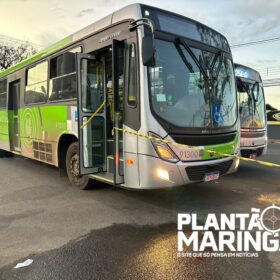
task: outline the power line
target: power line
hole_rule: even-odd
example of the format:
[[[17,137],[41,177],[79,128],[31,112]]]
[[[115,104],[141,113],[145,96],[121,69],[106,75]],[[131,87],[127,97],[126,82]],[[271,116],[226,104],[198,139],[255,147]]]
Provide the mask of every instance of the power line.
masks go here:
[[[280,83],[280,78],[274,78],[272,79],[266,79],[264,80],[268,82],[279,81]]]
[[[275,78],[273,79],[269,79],[263,80],[263,86],[266,87],[280,86],[280,78]]]
[[[260,74],[263,77],[274,77],[278,76],[279,78],[280,74],[280,68],[279,66],[277,67],[267,67],[262,69],[264,70],[258,70],[256,67],[256,69]]]
[[[266,76],[275,75],[273,76],[278,75],[280,74],[280,71],[271,71],[267,70],[269,71],[259,72],[261,76]]]
[[[280,37],[276,37],[272,38],[266,39],[261,40],[248,42],[242,43],[237,44],[229,46],[232,48],[237,48],[249,46],[260,44],[269,43],[273,42],[278,41],[280,40]]]
[[[265,85],[263,86],[267,88],[268,87],[275,87],[280,86],[280,83],[274,83],[276,84],[271,84]]]
[[[274,76],[279,76],[280,74],[280,66],[275,65],[273,66],[267,66],[251,67],[254,69],[259,72],[261,76],[267,76],[265,77]]]
[[[267,69],[268,67],[269,66],[259,66],[261,67],[257,67],[255,68],[260,70],[263,69]],[[268,68],[273,69],[280,69],[280,66],[271,66]]]
[[[25,44],[27,43],[31,45],[37,49],[41,49],[44,47],[40,45],[35,43],[30,42],[27,40],[22,40],[18,39],[8,36],[0,34],[0,43],[2,42],[10,44]]]
[[[258,70],[260,72],[269,72],[267,71],[272,72],[279,72],[280,70],[280,68],[275,68],[273,69],[269,67],[266,68],[262,70],[261,70],[257,68],[255,69]]]
[[[280,73],[280,71],[273,71],[267,70],[269,71],[259,72],[261,75],[276,75]]]

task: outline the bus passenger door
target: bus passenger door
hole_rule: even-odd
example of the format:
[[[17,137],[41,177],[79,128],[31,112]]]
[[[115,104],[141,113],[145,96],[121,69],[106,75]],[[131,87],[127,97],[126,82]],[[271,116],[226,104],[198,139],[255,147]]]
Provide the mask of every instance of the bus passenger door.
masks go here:
[[[104,61],[97,60],[92,56],[84,54],[76,54],[77,76],[78,109],[78,120],[79,142],[79,161],[80,175],[84,175],[106,171],[106,115],[106,106],[105,104],[106,100],[104,66]]]
[[[114,119],[114,180],[114,184],[116,185],[124,183],[124,156],[123,133],[123,112],[124,80],[124,41],[113,40],[112,47],[112,75],[113,79],[112,81],[113,85]]]
[[[20,151],[20,146],[19,125],[19,116],[18,112],[20,99],[20,80],[16,80],[18,81],[11,82],[9,85],[8,106],[9,127],[9,129],[10,147],[12,151]]]

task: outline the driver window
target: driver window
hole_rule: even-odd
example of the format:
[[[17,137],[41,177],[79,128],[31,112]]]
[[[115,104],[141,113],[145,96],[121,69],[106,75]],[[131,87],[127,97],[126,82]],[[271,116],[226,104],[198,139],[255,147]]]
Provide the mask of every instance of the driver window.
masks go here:
[[[136,79],[137,81],[136,72],[136,50],[135,43],[132,43],[129,47],[129,72],[128,91],[128,102],[129,106],[134,107],[136,107],[137,103],[137,94]]]

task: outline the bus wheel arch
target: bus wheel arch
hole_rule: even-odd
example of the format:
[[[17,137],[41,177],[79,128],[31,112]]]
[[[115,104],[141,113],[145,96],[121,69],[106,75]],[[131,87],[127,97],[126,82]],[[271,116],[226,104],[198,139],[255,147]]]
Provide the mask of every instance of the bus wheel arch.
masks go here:
[[[70,182],[73,186],[83,190],[90,188],[92,186],[92,182],[87,175],[79,175],[79,146],[78,142],[74,142],[68,147],[66,155],[66,171],[68,178]]]
[[[78,152],[79,148],[78,139],[75,135],[69,134],[63,134],[60,138],[58,145],[58,165],[60,169],[64,171],[68,178],[71,184],[76,187],[82,189],[88,189],[92,183],[88,176],[79,176],[79,172],[78,168],[79,160]],[[76,166],[77,170],[73,170],[72,166]]]
[[[70,145],[75,142],[78,142],[78,138],[75,135],[71,134],[62,134],[59,139],[57,149],[57,153],[58,165],[59,169],[65,171],[66,174],[66,157],[67,151]]]

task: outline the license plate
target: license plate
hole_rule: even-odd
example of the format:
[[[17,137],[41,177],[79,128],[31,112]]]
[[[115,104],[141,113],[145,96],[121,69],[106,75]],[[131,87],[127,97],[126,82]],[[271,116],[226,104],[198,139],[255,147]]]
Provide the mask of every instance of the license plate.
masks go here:
[[[218,180],[219,178],[219,174],[220,176],[219,172],[212,172],[214,173],[209,173],[205,175],[204,180],[206,182],[212,181],[214,180]]]
[[[249,157],[252,159],[256,159],[257,157],[257,153],[251,153]]]
[[[241,142],[241,146],[252,146],[252,141],[250,140],[242,140]]]

